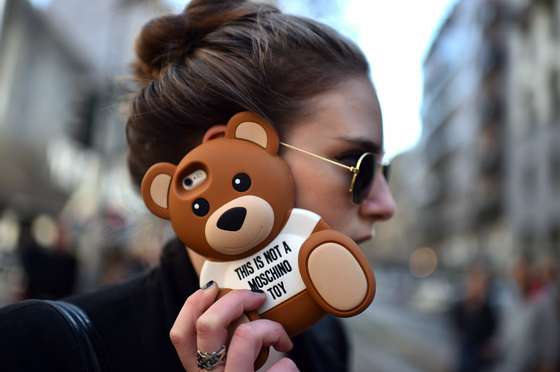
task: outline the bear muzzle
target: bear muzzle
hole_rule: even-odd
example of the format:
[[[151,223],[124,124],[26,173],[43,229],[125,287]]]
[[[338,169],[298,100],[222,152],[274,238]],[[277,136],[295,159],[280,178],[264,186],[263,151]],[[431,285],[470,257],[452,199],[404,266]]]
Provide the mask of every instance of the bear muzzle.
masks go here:
[[[223,254],[232,255],[237,255],[252,249],[266,239],[269,235],[274,227],[275,217],[272,207],[267,201],[260,197],[255,195],[245,195],[229,201],[216,210],[209,216],[205,226],[205,237],[208,244],[211,248]]]

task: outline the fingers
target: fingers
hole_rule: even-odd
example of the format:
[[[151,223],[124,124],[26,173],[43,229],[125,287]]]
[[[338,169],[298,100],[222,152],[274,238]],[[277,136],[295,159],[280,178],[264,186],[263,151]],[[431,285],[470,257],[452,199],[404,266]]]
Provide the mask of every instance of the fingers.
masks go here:
[[[272,346],[277,350],[281,352],[287,352],[294,346],[283,327],[278,323],[269,320],[261,319],[240,325],[236,330],[231,341],[228,352],[225,371],[229,372],[246,371],[253,371],[254,362],[262,347]],[[283,365],[289,365],[289,362],[284,362],[277,368],[288,368]]]
[[[228,326],[242,316],[245,312],[255,310],[263,304],[266,298],[264,293],[253,292],[248,290],[237,290],[229,293],[214,303],[200,316],[196,322],[197,344],[198,349],[202,351],[214,351],[218,349],[227,342],[228,330]]]
[[[218,351],[221,346],[227,342],[228,326],[238,320],[245,312],[255,310],[263,304],[266,298],[264,293],[252,292],[248,290],[240,290],[232,291],[217,300],[219,289],[215,283],[206,289],[201,289],[189,296],[179,314],[170,332],[170,338],[185,369],[190,370],[197,370],[196,355],[197,350],[208,352]]]
[[[195,327],[196,321],[200,316],[215,300],[218,294],[218,289],[217,285],[213,284],[206,289],[200,289],[187,298],[170,332],[170,338],[182,363],[186,370],[197,370],[196,361],[196,342]]]
[[[294,372],[299,371],[299,370],[296,365],[291,359],[287,358],[282,358],[282,359],[275,363],[267,372]]]

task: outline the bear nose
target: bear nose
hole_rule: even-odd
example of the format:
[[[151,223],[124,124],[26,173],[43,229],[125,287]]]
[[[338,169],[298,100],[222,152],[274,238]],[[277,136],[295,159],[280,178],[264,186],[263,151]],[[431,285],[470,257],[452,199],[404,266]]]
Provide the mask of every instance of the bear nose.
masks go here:
[[[228,210],[222,214],[217,223],[217,227],[223,230],[232,231],[238,231],[242,226],[244,222],[247,212],[245,208],[241,207],[235,207]]]

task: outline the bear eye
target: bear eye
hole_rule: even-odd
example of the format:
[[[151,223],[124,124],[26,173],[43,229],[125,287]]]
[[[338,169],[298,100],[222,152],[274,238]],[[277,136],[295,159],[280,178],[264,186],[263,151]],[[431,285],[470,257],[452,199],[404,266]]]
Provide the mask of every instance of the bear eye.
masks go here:
[[[182,184],[184,189],[187,190],[191,190],[202,183],[207,177],[207,175],[205,171],[201,169],[199,169],[189,174],[182,179]]]
[[[241,192],[248,190],[251,185],[251,180],[249,176],[247,174],[243,173],[237,173],[239,174],[235,175],[232,181],[233,188],[238,191]]]
[[[209,205],[208,201],[202,198],[197,198],[199,199],[194,200],[192,204],[192,209],[194,214],[201,217],[207,214],[209,210]]]

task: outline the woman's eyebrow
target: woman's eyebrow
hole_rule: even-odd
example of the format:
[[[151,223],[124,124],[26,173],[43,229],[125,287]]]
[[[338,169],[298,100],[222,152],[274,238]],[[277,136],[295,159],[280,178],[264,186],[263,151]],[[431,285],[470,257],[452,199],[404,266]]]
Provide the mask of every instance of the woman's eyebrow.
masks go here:
[[[337,139],[347,142],[362,149],[367,152],[372,152],[376,154],[380,154],[383,152],[382,145],[376,142],[369,140],[365,140],[362,138],[340,137],[337,137]]]

